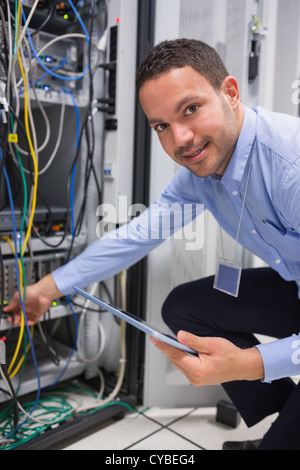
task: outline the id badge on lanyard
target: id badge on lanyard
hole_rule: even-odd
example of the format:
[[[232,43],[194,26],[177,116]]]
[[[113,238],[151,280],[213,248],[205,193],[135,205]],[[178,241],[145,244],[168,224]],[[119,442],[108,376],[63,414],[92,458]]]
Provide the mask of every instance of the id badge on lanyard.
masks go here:
[[[248,185],[251,169],[252,162],[254,153],[254,146],[253,144],[250,160],[249,167],[245,189],[239,221],[233,254],[231,259],[226,259],[224,255],[224,251],[223,242],[222,243],[223,257],[219,258],[215,277],[214,282],[214,288],[233,296],[238,297],[241,275],[242,268],[242,264],[234,260],[237,245],[245,204]],[[218,209],[219,215],[219,224],[220,228],[221,240],[222,240],[221,224],[220,217],[220,203],[219,201],[217,187],[216,188]]]
[[[216,275],[215,275],[213,287],[223,292],[238,298],[238,296],[242,268],[242,264],[234,261],[225,259],[223,258],[219,258]]]

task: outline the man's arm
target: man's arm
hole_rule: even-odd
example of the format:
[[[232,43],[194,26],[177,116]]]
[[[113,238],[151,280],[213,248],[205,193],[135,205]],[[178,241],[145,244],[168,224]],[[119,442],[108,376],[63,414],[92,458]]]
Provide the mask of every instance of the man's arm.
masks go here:
[[[72,260],[35,284],[26,288],[25,310],[28,321],[32,324],[37,322],[40,316],[48,310],[53,300],[63,295],[71,295],[75,294],[73,287],[75,285],[83,288],[95,282],[100,282],[111,277],[135,264],[161,243],[197,215],[197,210],[190,210],[187,217],[183,212],[185,201],[192,202],[186,188],[191,188],[191,184],[186,184],[190,177],[188,172],[181,170],[176,175],[156,202],[141,214],[130,222],[94,241],[80,254]],[[20,320],[21,306],[18,293],[15,293],[5,311],[12,311],[14,315],[14,321],[18,324]],[[162,220],[170,222],[167,234],[163,233]],[[179,212],[179,216],[174,215],[173,208]],[[193,206],[198,208],[198,201]]]

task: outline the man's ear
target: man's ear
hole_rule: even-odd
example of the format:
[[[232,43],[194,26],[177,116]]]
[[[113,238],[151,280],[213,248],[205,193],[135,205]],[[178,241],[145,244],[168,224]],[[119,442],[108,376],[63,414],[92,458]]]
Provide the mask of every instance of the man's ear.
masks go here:
[[[238,83],[234,76],[227,76],[224,80],[221,87],[221,91],[228,102],[231,106],[233,110],[237,109],[240,103],[240,95]]]

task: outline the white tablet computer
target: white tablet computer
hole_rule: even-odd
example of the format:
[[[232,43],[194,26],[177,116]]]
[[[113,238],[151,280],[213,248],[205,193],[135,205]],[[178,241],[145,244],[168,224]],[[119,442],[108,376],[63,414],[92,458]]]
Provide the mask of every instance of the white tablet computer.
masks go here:
[[[150,324],[144,320],[113,305],[87,292],[76,286],[74,286],[74,290],[79,294],[83,296],[99,306],[112,313],[120,319],[124,320],[128,323],[137,328],[143,332],[160,340],[187,353],[198,356],[198,353],[194,350],[186,346],[179,343],[176,337],[165,333],[156,327]]]

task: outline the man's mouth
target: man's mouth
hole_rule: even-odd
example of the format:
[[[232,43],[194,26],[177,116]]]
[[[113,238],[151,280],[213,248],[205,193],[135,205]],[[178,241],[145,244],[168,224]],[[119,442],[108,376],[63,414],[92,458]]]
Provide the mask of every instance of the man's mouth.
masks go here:
[[[190,163],[193,163],[200,160],[200,159],[204,157],[208,145],[208,141],[205,145],[193,152],[188,154],[183,154],[182,157]]]

